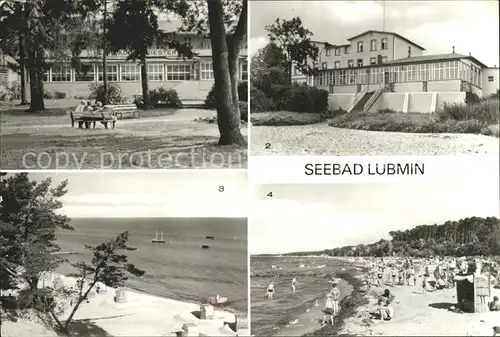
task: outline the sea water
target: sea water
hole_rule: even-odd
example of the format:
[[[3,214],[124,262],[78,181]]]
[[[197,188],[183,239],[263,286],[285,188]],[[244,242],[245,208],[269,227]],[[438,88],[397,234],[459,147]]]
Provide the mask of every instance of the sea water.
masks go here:
[[[129,231],[129,246],[138,249],[125,252],[129,259],[138,268],[146,272],[142,277],[130,276],[126,283],[127,287],[152,294],[178,300],[198,302],[211,296],[220,295],[229,298],[229,307],[239,312],[247,313],[247,221],[243,218],[151,218],[133,219],[103,218],[98,219],[82,218],[73,219],[71,223],[76,231],[57,231],[58,242],[62,252],[73,252],[63,256],[71,262],[82,260],[90,261],[91,254],[83,245],[95,245],[108,241],[123,231]],[[159,237],[162,230],[166,243],[152,243],[157,231]],[[67,274],[73,271],[69,264],[64,264],[56,271]],[[208,245],[210,249],[201,249],[202,245]],[[215,239],[206,239],[211,235]]]
[[[296,273],[315,272],[324,272],[325,276],[297,277],[298,284],[294,294],[291,285],[294,276],[276,276],[272,277],[275,287],[275,298],[271,300],[267,298],[266,293],[267,287],[272,280],[268,277],[251,277],[251,318],[252,334],[258,336],[283,335],[296,335],[299,331],[301,335],[321,328],[320,322],[323,317],[321,311],[324,307],[326,294],[331,290],[332,285],[328,282],[346,267],[337,260],[325,258],[307,257],[302,258],[296,257],[251,257],[251,274],[270,272],[279,273],[292,272]],[[338,286],[342,297],[351,294],[353,287],[341,279]],[[278,269],[272,270],[273,265]],[[307,325],[299,327],[297,325]]]

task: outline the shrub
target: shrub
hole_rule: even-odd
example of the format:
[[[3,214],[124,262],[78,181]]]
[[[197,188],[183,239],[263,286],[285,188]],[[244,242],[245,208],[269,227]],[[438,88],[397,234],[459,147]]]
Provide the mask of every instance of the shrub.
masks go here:
[[[251,117],[251,121],[253,126],[281,126],[304,125],[315,124],[323,122],[325,120],[323,114],[311,113],[306,114],[297,112],[283,111],[273,111],[275,112],[262,113],[256,114]]]
[[[334,110],[329,110],[323,114],[326,118],[334,118],[340,116],[341,116],[347,113],[347,111],[342,109],[343,108],[338,108]]]
[[[48,91],[44,91],[43,98],[46,99],[52,99],[54,98],[54,94],[52,92]]]
[[[178,96],[178,92],[174,89],[170,89],[166,90],[164,87],[159,87],[149,92],[152,105],[155,107],[160,106],[158,105],[169,107],[181,107],[182,103]]]
[[[287,95],[286,109],[290,111],[300,112],[307,113],[321,113],[327,111],[328,103],[328,93],[326,90],[318,89],[314,87],[304,86],[294,86],[287,91]]]
[[[476,94],[472,92],[467,91],[466,93],[465,102],[467,105],[472,104],[478,103],[480,100],[479,96]]]
[[[240,81],[238,84],[238,91],[239,101],[242,102],[247,102],[248,100],[248,82],[246,81]]]
[[[8,88],[10,99],[10,100],[14,100],[21,99],[21,84],[17,81],[13,81]]]
[[[115,83],[108,83],[108,104],[119,104],[123,102],[123,98],[122,91],[119,85]],[[96,82],[89,84],[89,88],[90,92],[89,99],[95,100],[100,102],[104,102],[104,84],[102,83]]]
[[[468,120],[476,120],[491,124],[499,122],[499,114],[500,104],[498,99],[489,99],[485,100],[481,100],[475,103],[468,104],[460,103],[443,104],[436,112],[440,120],[446,120],[450,119],[463,121]]]
[[[66,98],[66,93],[57,91],[56,91],[54,93],[54,98],[57,99],[62,99]]]
[[[267,97],[261,90],[253,87],[251,87],[251,98],[250,105],[251,113],[260,112],[272,111],[275,110],[276,106],[272,99]]]
[[[238,93],[239,101],[242,102],[247,102],[248,98],[248,82],[246,81],[240,81],[238,84]],[[206,109],[216,109],[215,100],[215,84],[214,84],[207,95],[205,99],[204,104]]]
[[[248,103],[246,102],[239,102],[240,115],[241,121],[248,122]]]
[[[0,102],[4,102],[10,100],[10,94],[9,90],[6,86],[2,85],[0,85]]]
[[[382,108],[384,109],[379,109],[378,108],[377,113],[385,114],[390,113],[397,113],[397,111],[393,109],[388,108]]]

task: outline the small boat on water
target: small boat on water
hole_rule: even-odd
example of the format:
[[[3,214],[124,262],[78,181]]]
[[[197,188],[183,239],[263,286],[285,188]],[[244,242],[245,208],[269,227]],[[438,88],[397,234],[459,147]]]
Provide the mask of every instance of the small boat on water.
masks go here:
[[[159,239],[158,235],[158,231],[156,231],[155,236],[154,240],[153,238],[152,241],[154,243],[164,243],[166,242],[163,237],[163,231],[161,231],[161,235]]]
[[[207,245],[202,245],[202,249],[209,249],[209,246]]]
[[[206,236],[206,239],[210,239],[214,240],[215,238],[215,236]]]

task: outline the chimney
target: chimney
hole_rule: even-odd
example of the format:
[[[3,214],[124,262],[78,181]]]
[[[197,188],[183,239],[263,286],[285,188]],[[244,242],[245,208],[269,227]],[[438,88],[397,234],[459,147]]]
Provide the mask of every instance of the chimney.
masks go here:
[[[471,52],[469,52],[469,56],[471,56]]]
[[[455,46],[452,47],[453,51],[453,54],[455,54]]]
[[[408,49],[408,58],[412,57],[411,56],[411,46],[409,46]]]

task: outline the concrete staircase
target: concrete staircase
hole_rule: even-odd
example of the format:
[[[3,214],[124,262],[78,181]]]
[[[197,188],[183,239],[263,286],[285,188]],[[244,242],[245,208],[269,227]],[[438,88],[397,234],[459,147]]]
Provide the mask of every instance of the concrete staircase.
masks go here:
[[[385,90],[386,89],[380,88],[371,93],[371,95],[366,101],[362,108],[363,112],[368,112],[369,110]]]
[[[369,101],[373,94],[373,92],[366,92],[361,98],[353,107],[351,111],[364,111],[364,107],[367,102],[368,101]]]
[[[359,92],[358,92],[350,103],[347,105],[346,110],[348,113],[352,111],[355,106],[363,97],[367,92],[365,91],[367,90],[363,90]]]

